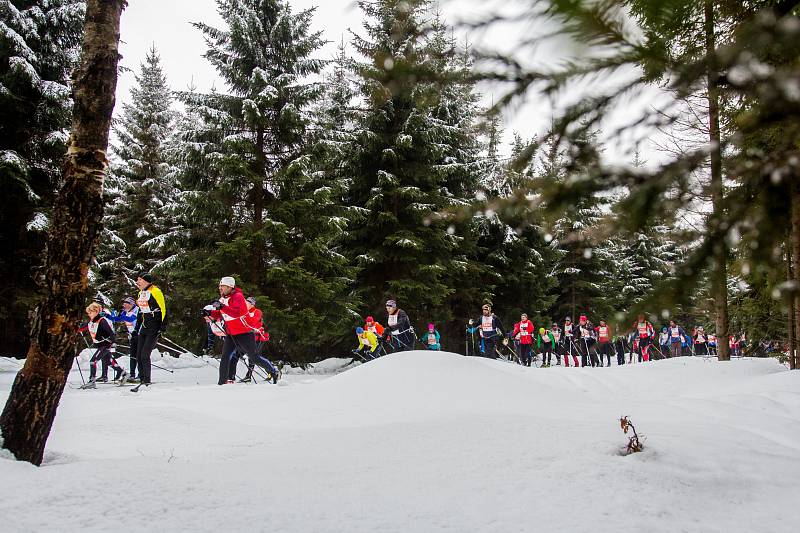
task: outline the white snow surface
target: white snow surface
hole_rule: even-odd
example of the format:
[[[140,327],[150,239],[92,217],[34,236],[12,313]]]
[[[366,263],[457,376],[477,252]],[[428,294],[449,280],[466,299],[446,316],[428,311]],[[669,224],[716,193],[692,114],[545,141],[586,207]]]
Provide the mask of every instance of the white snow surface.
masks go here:
[[[379,359],[332,375],[289,374],[283,378],[284,387],[262,384],[215,385],[217,370],[199,360],[170,374],[153,369],[154,386],[138,394],[110,385],[87,391],[73,389],[81,383],[77,370],[71,373],[50,438],[44,466],[37,468],[0,453],[0,478],[6,490],[0,500],[0,531],[110,531],[435,532],[666,532],[799,531],[800,519],[794,509],[800,472],[800,376],[772,360],[743,359],[725,363],[691,357],[608,368],[532,368],[439,352],[408,352]],[[645,438],[645,452],[628,456],[618,453],[627,440],[618,423],[627,414]],[[5,402],[18,365],[8,359],[0,361],[0,402]],[[341,362],[330,361],[321,367],[341,370]]]

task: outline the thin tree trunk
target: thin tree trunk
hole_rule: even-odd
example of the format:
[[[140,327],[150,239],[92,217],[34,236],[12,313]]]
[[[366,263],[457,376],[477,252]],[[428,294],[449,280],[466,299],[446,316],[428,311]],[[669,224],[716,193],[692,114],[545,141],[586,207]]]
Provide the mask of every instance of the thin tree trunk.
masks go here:
[[[800,213],[800,184],[794,181],[791,185],[791,244],[790,248],[791,252],[789,264],[791,279],[794,283],[790,309],[790,315],[793,319],[794,333],[794,342],[791,346],[790,351],[790,368],[797,369],[800,364],[798,360],[800,356],[800,338],[797,337],[800,332]]]
[[[256,237],[252,247],[251,258],[251,271],[252,281],[258,287],[262,287],[264,249],[263,244],[263,236],[260,234],[263,229],[263,215],[265,207],[264,190],[264,182],[266,170],[266,160],[264,152],[265,144],[265,132],[263,126],[259,126],[256,135],[256,152],[252,170],[255,177],[255,182],[253,188],[253,227]]]
[[[787,331],[788,343],[788,358],[790,369],[797,369],[797,359],[795,322],[797,313],[795,297],[793,295],[788,302],[788,326]],[[795,279],[794,273],[794,269],[792,265],[793,257],[792,249],[794,240],[795,240],[793,228],[789,231],[789,236],[786,247],[786,268],[787,274],[786,279],[791,281]]]
[[[714,0],[705,0],[705,40],[707,59],[707,70],[711,175],[711,189],[713,212],[709,222],[713,225],[721,224],[724,218],[724,188],[722,174],[722,163],[719,102],[718,71],[715,55],[716,50],[714,4]],[[725,239],[720,238],[713,244],[712,289],[712,297],[714,301],[718,360],[725,361],[730,359],[728,340],[727,269],[728,254]]]
[[[86,302],[88,287],[88,273],[101,226],[103,210],[102,189],[108,163],[106,154],[117,81],[119,30],[120,17],[127,0],[87,0],[81,65],[73,75],[74,104],[72,129],[64,169],[64,182],[55,200],[48,236],[44,284],[45,294],[32,325],[32,338],[24,367],[17,375],[0,420],[4,446],[19,459],[40,465],[69,371],[74,364],[76,329]]]

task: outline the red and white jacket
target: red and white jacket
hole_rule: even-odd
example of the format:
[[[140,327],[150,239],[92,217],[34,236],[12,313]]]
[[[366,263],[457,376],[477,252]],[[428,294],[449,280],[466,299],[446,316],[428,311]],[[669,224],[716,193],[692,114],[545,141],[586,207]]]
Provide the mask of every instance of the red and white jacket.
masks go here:
[[[607,343],[611,341],[611,328],[607,325],[603,326],[598,326],[594,328],[597,333],[597,338],[600,343]]]
[[[254,306],[253,309],[247,313],[247,320],[248,324],[253,330],[256,337],[256,341],[261,342],[265,342],[269,340],[269,333],[265,331],[265,328],[263,324],[263,318],[262,311]]]
[[[518,338],[521,344],[528,345],[533,343],[534,325],[529,319],[525,321],[521,321],[515,324],[513,334],[514,338]]]
[[[653,337],[655,332],[653,326],[650,322],[645,320],[644,322],[639,322],[637,321],[634,325],[634,329],[636,329],[639,338],[646,338]]]
[[[220,301],[223,305],[220,309],[211,311],[210,315],[212,319],[216,320],[223,319],[227,332],[231,335],[237,335],[254,332],[248,321],[248,311],[245,298],[241,289],[237,287],[233,289],[232,293],[227,297],[220,298]]]

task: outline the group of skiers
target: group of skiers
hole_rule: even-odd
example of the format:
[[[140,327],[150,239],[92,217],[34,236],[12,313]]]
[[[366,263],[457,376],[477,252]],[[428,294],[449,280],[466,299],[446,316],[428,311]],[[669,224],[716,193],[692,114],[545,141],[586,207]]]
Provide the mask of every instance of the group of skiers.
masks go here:
[[[114,368],[115,372],[114,380],[120,385],[127,383],[138,383],[131,391],[137,392],[141,386],[149,386],[151,382],[151,354],[164,327],[166,314],[165,300],[162,291],[154,284],[152,275],[146,272],[137,275],[136,283],[139,292],[136,300],[129,296],[122,301],[123,311],[119,313],[104,309],[100,303],[94,301],[85,309],[89,320],[79,328],[79,332],[88,331],[92,339],[93,354],[90,360],[90,373],[89,380],[82,388],[96,388],[96,382],[108,382],[108,367]],[[123,323],[127,331],[129,343],[130,372],[125,371],[116,360],[116,336],[113,323]],[[97,362],[102,364],[101,377],[97,377]],[[138,369],[139,377],[135,377]]]
[[[669,358],[689,354],[706,355],[715,349],[715,336],[707,335],[700,325],[689,334],[672,319],[657,335],[653,325],[642,314],[625,334],[615,333],[605,320],[601,319],[596,327],[585,315],[580,316],[578,323],[573,323],[570,317],[566,317],[562,326],[555,322],[549,328],[541,327],[537,330],[525,312],[507,333],[489,304],[484,304],[481,317],[469,320],[466,329],[466,354],[491,358],[513,359],[524,366],[531,366],[535,354],[541,354],[542,367],[550,367],[554,358],[557,365],[570,366],[590,366],[594,367],[611,366],[611,357],[615,354],[618,366],[626,363],[624,355],[628,355],[627,363],[632,363],[635,354],[638,362],[645,362],[655,358]],[[737,355],[745,346],[744,336],[739,337],[731,336],[730,343],[733,355]]]
[[[245,298],[242,288],[236,287],[235,279],[229,275],[221,279],[218,286],[220,298],[203,308],[203,315],[214,335],[224,338],[220,360],[218,385],[235,383],[237,365],[240,357],[247,357],[247,373],[241,382],[250,382],[256,365],[262,368],[272,382],[277,383],[280,378],[280,371],[262,352],[263,343],[270,339],[263,325],[263,314],[256,306],[256,301],[254,297]]]
[[[426,350],[441,350],[440,335],[433,323],[429,323],[426,331],[417,337],[406,312],[399,308],[395,300],[391,299],[386,301],[386,328],[371,316],[366,317],[364,325],[356,328],[356,334],[359,346],[352,352],[365,362],[372,360],[381,355],[385,355],[389,353],[413,350],[418,341]]]

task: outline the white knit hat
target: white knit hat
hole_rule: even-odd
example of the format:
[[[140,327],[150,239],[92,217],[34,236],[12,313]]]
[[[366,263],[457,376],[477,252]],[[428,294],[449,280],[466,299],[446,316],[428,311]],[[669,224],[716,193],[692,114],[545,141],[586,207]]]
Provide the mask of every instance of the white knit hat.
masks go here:
[[[235,280],[234,278],[230,276],[225,276],[227,277],[224,277],[220,280],[219,285],[223,285],[231,287],[235,287]]]

